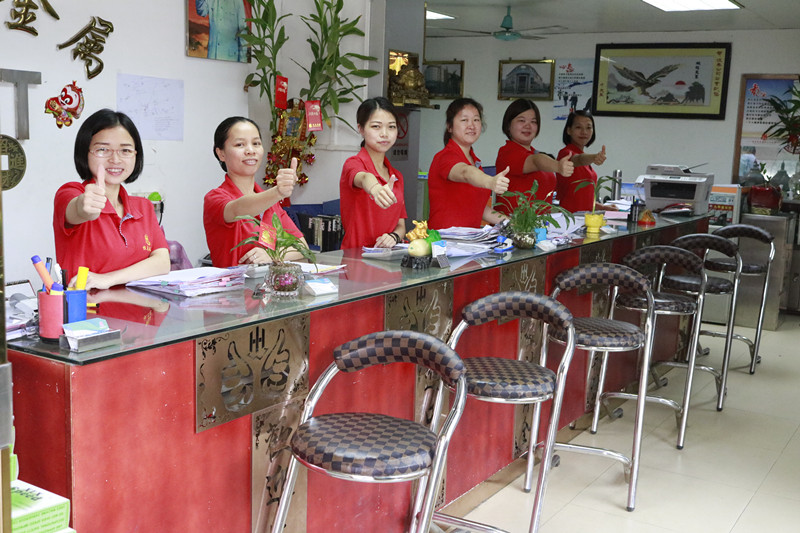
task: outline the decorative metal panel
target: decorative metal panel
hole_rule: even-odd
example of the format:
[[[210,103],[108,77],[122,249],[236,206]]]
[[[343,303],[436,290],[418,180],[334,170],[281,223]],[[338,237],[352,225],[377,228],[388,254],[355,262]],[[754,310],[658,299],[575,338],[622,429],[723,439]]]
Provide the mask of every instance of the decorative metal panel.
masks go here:
[[[453,280],[445,280],[387,294],[385,298],[385,329],[390,330],[397,329],[415,331],[425,333],[446,341],[451,334],[453,317]],[[427,424],[431,422],[433,405],[438,382],[431,371],[417,367],[415,393],[415,411],[418,421]],[[437,499],[437,506],[443,505],[445,501],[446,472]],[[444,392],[443,406],[449,406],[448,391]],[[416,489],[417,482],[414,482],[412,491]]]
[[[308,393],[309,315],[305,314],[245,327],[219,334],[201,338],[196,341],[196,431],[201,431],[272,406],[283,404],[290,399]]]
[[[271,531],[279,503],[285,484],[286,472],[291,456],[289,442],[294,431],[298,426],[304,405],[305,395],[280,405],[268,408],[252,415],[252,487],[251,491],[252,527],[253,533],[267,533]],[[307,469],[300,466],[287,520],[286,531],[301,533],[306,532],[307,492]]]

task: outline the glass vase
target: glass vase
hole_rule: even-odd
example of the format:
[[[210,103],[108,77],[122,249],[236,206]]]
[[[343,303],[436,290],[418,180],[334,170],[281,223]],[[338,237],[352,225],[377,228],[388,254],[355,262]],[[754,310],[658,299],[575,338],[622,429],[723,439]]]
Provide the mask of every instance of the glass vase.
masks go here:
[[[283,297],[293,297],[298,295],[304,281],[302,269],[299,264],[287,263],[271,264],[265,277],[265,286],[273,295]]]

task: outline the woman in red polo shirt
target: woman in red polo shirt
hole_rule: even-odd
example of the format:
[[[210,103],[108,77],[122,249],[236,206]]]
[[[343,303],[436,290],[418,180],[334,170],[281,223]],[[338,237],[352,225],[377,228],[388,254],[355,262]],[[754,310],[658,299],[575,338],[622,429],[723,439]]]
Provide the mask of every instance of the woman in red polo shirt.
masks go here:
[[[358,154],[347,159],[343,167],[339,185],[342,220],[345,232],[341,248],[360,248],[364,246],[390,248],[402,240],[405,230],[405,219],[407,215],[404,202],[404,187],[403,176],[394,168],[386,157],[386,153],[394,144],[397,138],[397,115],[393,106],[387,98],[377,97],[363,101],[357,111],[358,129],[363,138],[362,147]]]
[[[500,169],[508,167],[510,171],[507,175],[510,180],[508,191],[525,193],[530,190],[534,182],[538,184],[535,198],[552,203],[553,197],[556,187],[556,172],[565,176],[571,176],[573,172],[573,164],[567,156],[557,161],[550,156],[534,149],[531,144],[540,131],[541,119],[539,109],[533,101],[526,99],[517,99],[508,106],[503,118],[502,130],[509,140],[499,149],[496,161],[496,168]],[[503,197],[497,204],[497,210],[507,215],[517,206],[517,197]]]
[[[464,227],[480,227],[483,220],[493,225],[499,222],[506,217],[492,209],[489,200],[492,192],[499,195],[508,189],[509,183],[507,167],[493,177],[483,172],[480,161],[472,149],[472,145],[478,140],[482,132],[482,105],[470,98],[460,98],[453,101],[448,107],[446,114],[446,127],[444,135],[445,148],[434,156],[428,175],[428,181],[430,208],[428,227],[434,229],[442,229],[455,226]]]
[[[571,176],[563,175],[557,175],[557,196],[560,206],[572,212],[587,211],[592,211],[594,207],[595,186],[597,182],[597,174],[591,164],[602,165],[606,159],[605,145],[598,153],[584,153],[584,149],[591,145],[595,140],[595,125],[593,117],[588,111],[574,111],[568,116],[562,136],[565,146],[558,154],[559,159],[569,157],[575,166],[574,172]],[[596,209],[601,210],[618,210],[616,206],[611,205],[597,204]],[[577,185],[587,181],[591,182],[592,186],[586,186],[576,189]]]
[[[61,186],[55,194],[53,221],[57,263],[73,276],[68,285],[74,285],[79,266],[89,268],[86,289],[103,289],[152,276],[166,274],[170,269],[168,245],[162,229],[159,225],[151,202],[145,198],[130,196],[122,185],[136,180],[142,172],[144,151],[137,128],[126,114],[103,108],[86,119],[81,126],[75,140],[74,157],[75,167],[83,182],[70,182]]]
[[[256,182],[255,176],[264,154],[260,131],[256,123],[246,117],[229,117],[220,123],[214,134],[214,154],[226,174],[222,184],[205,195],[203,216],[207,242],[213,265],[222,268],[243,264],[265,264],[271,262],[265,250],[254,245],[235,247],[243,240],[253,235],[255,227],[248,221],[235,219],[239,216],[248,215],[271,221],[274,213],[278,215],[284,230],[299,238],[303,238],[302,234],[279,204],[281,200],[290,196],[297,180],[296,170],[297,160],[292,158],[291,168],[278,170],[275,186],[264,191]],[[285,257],[289,260],[302,259],[302,254],[292,251]]]

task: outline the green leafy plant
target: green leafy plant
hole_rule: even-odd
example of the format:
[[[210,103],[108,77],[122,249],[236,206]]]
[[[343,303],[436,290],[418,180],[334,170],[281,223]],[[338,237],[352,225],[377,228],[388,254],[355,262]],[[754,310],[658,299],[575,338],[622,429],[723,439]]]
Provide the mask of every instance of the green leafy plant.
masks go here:
[[[300,97],[309,100],[319,100],[323,119],[329,127],[332,117],[336,117],[352,128],[348,121],[338,116],[341,103],[351,102],[356,95],[357,89],[364,87],[364,84],[356,84],[353,80],[357,78],[365,79],[377,75],[378,71],[357,68],[353,60],[375,60],[375,57],[352,53],[341,54],[342,42],[348,36],[366,36],[358,26],[361,16],[351,20],[342,17],[341,12],[344,6],[344,0],[314,0],[316,13],[301,18],[313,37],[306,39],[312,49],[313,61],[308,68],[293,60],[299,66],[307,73],[309,80],[309,87],[300,90]]]
[[[767,128],[762,135],[762,139],[772,138],[779,139],[783,141],[785,149],[794,154],[800,153],[800,86],[796,83],[784,93],[788,95],[787,99],[780,98],[773,96],[764,99],[770,106],[778,117],[778,121]]]
[[[256,63],[255,72],[249,73],[245,79],[244,89],[247,90],[252,87],[259,87],[260,96],[266,96],[271,112],[270,130],[277,121],[279,113],[274,104],[276,76],[282,75],[277,64],[277,58],[278,54],[289,38],[281,21],[292,14],[277,15],[275,0],[247,0],[252,9],[252,18],[246,19],[250,25],[250,29],[243,31],[241,37],[247,42]]]
[[[594,185],[594,199],[592,209],[593,215],[596,211],[596,206],[599,202],[602,191],[613,192],[613,184],[621,184],[621,178],[610,176],[602,176],[597,178],[596,184],[592,179],[587,178],[576,183],[574,190],[575,192],[587,186]]]
[[[511,211],[509,218],[509,230],[514,233],[532,233],[535,229],[544,227],[548,223],[560,228],[558,221],[552,215],[556,213],[562,213],[568,221],[574,221],[574,216],[570,212],[558,206],[554,206],[545,200],[536,199],[536,193],[538,189],[538,183],[534,182],[529,190],[525,192],[515,191],[509,191],[502,194],[500,201],[495,203],[495,206],[504,205],[508,206]],[[507,198],[516,198],[518,204],[512,209],[513,203]]]
[[[242,246],[252,244],[265,250],[273,264],[284,264],[286,254],[293,250],[298,252],[311,263],[316,264],[316,256],[301,239],[286,231],[283,227],[277,214],[273,214],[272,225],[276,231],[276,240],[274,249],[264,245],[261,238],[260,230],[261,222],[255,217],[247,215],[235,217],[238,220],[244,220],[254,225],[256,229],[253,234],[236,245],[233,249]]]

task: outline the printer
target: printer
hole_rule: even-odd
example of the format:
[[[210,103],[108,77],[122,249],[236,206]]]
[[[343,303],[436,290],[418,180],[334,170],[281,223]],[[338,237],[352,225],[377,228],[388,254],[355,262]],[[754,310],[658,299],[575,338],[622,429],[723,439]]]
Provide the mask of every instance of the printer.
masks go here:
[[[676,165],[653,164],[647,166],[646,173],[637,177],[636,184],[643,189],[645,203],[648,209],[658,212],[676,206],[683,207],[683,211],[695,215],[707,214],[709,199],[714,180],[714,174],[693,172],[688,167]]]

